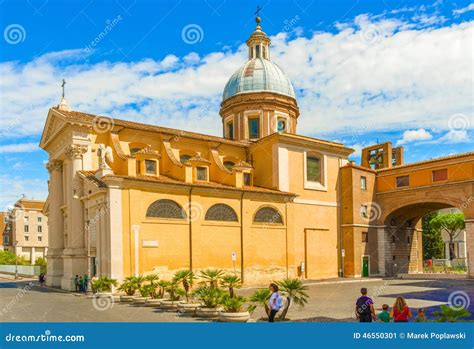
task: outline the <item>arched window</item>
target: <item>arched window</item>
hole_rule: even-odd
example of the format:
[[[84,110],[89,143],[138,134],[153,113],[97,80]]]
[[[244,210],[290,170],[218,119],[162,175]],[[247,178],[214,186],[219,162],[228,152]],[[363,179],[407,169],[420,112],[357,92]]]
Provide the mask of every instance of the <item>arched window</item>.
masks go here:
[[[161,218],[182,219],[186,219],[186,214],[182,207],[175,202],[171,200],[165,199],[161,199],[163,200],[158,200],[154,202],[148,207],[146,215],[148,217]]]
[[[254,222],[265,223],[283,224],[283,220],[281,215],[276,209],[269,207],[264,207],[260,209],[259,209],[255,215],[254,220]]]
[[[224,204],[216,204],[212,206],[211,206],[206,213],[205,220],[218,221],[230,221],[237,222],[238,220],[236,212],[229,206]]]

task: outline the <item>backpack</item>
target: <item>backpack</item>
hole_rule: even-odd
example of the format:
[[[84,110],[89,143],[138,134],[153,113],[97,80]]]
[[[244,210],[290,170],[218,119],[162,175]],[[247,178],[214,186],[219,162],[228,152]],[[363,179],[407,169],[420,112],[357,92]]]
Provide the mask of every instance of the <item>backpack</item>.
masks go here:
[[[278,294],[277,298],[276,299],[276,305],[277,305],[279,309],[281,309],[283,305],[283,298]]]

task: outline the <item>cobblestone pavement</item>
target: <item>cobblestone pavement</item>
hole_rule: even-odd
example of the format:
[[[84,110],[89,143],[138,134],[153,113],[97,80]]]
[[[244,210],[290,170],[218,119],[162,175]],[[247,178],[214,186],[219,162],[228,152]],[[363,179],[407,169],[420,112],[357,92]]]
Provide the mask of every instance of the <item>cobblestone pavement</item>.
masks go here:
[[[367,287],[370,295],[374,300],[376,309],[380,310],[383,303],[392,305],[396,297],[400,295],[405,297],[413,312],[419,307],[424,307],[427,311],[428,316],[442,304],[446,304],[451,294],[461,295],[465,301],[469,303],[469,309],[474,315],[474,280],[402,280],[398,279],[388,280],[377,280],[368,279],[349,282],[317,283],[308,285],[309,303],[301,310],[298,306],[291,307],[288,316],[293,321],[354,321],[353,316],[354,304],[361,287]],[[35,281],[31,282],[27,280],[19,281],[0,279],[0,322],[13,321],[31,321],[35,322],[48,321],[92,322],[99,321],[160,322],[189,322],[204,321],[196,318],[178,316],[176,313],[169,313],[161,312],[153,308],[134,306],[117,302],[112,305],[94,303],[92,299],[66,292],[39,287]],[[255,320],[263,316],[263,312],[259,309],[251,317]],[[238,292],[243,295],[248,295],[252,293],[253,289],[243,289]]]

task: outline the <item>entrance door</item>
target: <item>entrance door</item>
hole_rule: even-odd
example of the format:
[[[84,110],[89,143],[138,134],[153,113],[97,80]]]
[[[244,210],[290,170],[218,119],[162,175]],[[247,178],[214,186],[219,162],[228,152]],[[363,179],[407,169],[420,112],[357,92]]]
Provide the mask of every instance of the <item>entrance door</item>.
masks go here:
[[[369,275],[369,256],[363,256],[362,259],[362,277],[368,277]]]

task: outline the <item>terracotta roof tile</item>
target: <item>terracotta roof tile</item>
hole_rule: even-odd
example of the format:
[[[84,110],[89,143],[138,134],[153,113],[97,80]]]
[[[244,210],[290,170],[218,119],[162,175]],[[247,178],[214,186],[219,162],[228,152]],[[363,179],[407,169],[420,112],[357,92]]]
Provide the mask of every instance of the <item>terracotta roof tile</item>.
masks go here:
[[[82,174],[82,176],[90,181],[98,187],[101,188],[107,188],[107,186],[104,182],[99,179],[98,180],[95,176],[95,172],[93,171],[78,171],[81,176]]]

